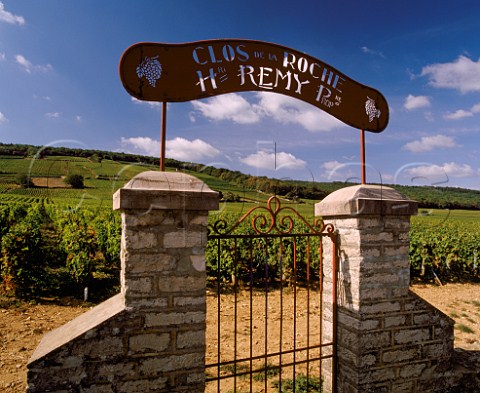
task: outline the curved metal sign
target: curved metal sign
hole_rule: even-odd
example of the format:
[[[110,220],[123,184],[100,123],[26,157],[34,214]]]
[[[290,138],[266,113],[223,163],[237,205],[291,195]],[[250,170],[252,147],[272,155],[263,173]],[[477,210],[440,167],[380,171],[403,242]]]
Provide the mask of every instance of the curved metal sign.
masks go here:
[[[359,129],[375,132],[381,132],[386,128],[389,116],[388,106],[384,97],[379,91],[356,82],[329,65],[311,56],[283,46],[259,41],[232,39],[193,42],[180,44],[148,43],[137,43],[128,48],[122,56],[119,67],[120,78],[128,93],[141,100],[167,102],[182,102],[226,93],[248,91],[270,91],[294,97],[309,103],[327,112],[343,122]]]

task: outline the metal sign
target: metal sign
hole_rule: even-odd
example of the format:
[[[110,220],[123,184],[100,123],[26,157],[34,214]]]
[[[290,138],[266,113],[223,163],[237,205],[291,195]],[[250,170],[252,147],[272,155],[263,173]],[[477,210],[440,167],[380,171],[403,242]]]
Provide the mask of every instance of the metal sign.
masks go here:
[[[329,65],[311,56],[283,46],[259,41],[232,39],[193,42],[180,44],[148,43],[134,44],[126,50],[121,59],[119,68],[120,78],[127,92],[140,100],[166,102],[179,102],[193,100],[232,92],[253,91],[270,91],[294,97],[309,103],[325,111],[343,122],[359,129],[374,132],[382,132],[388,124],[389,112],[387,103],[384,97],[379,91],[356,82]]]

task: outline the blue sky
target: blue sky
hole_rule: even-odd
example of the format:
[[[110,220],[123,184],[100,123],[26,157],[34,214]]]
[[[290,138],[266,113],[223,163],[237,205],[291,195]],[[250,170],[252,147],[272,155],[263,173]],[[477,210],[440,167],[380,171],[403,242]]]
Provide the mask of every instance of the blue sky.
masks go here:
[[[334,67],[356,81],[379,90],[388,100],[391,121],[383,133],[366,133],[367,182],[396,184],[455,186],[480,189],[480,2],[476,0],[442,1],[341,0],[331,1],[267,1],[101,0],[0,0],[0,142],[112,150],[158,156],[162,104],[136,101],[124,90],[118,74],[118,65],[124,50],[138,42],[178,43],[221,38],[245,38],[280,44],[308,54]],[[224,167],[256,175],[317,181],[342,180],[359,181],[359,131],[342,123],[314,106],[279,94],[251,92],[224,95],[190,102],[168,104],[167,129],[167,157]]]

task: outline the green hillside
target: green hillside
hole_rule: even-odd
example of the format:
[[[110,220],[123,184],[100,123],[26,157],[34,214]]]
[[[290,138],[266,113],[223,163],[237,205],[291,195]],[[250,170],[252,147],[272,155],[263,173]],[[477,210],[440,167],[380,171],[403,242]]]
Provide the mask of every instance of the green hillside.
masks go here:
[[[47,157],[43,159],[25,158],[20,157],[8,158],[0,157],[0,201],[12,201],[28,203],[42,199],[47,203],[53,203],[74,206],[81,204],[85,206],[97,207],[102,206],[112,208],[112,194],[134,176],[139,173],[153,168],[145,165],[124,163],[106,160],[99,162],[94,162],[76,157],[65,157]],[[83,176],[85,188],[80,189],[74,189],[65,184],[63,180],[68,174],[79,174]],[[21,174],[28,176],[33,184],[27,187],[20,186],[18,180]]]
[[[79,206],[111,209],[113,193],[138,173],[148,170],[158,170],[158,159],[150,157],[114,152],[92,150],[30,146],[31,145],[0,144],[0,202],[11,201],[29,203],[42,200],[46,203],[60,204],[73,207]],[[281,196],[284,204],[294,204],[301,212],[312,214],[314,204],[330,193],[352,183],[328,182],[287,181],[248,175],[235,171],[166,159],[166,171],[180,171],[192,174],[202,180],[214,190],[220,192],[225,206],[234,211],[241,211],[260,202],[264,202],[273,194]],[[423,187],[393,186],[408,197],[419,202],[420,208],[459,209],[480,210],[480,191],[445,187]],[[82,175],[85,188],[74,189],[63,182],[66,176],[74,174]],[[25,187],[20,179],[21,175],[31,180]]]

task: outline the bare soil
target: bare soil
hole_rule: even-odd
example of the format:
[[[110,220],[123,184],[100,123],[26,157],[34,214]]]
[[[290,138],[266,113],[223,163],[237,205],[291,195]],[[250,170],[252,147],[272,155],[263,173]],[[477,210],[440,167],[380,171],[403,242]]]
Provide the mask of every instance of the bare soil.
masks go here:
[[[71,186],[66,184],[64,181],[63,177],[33,177],[31,179],[33,183],[36,187],[55,188],[71,188]]]
[[[60,302],[46,301],[41,304],[18,303],[0,309],[0,392],[26,392],[26,365],[29,358],[45,333],[71,320],[93,305],[66,299]],[[433,285],[414,284],[412,290],[455,320],[455,345],[464,349],[480,351],[480,284],[449,284],[441,287]],[[266,327],[268,334],[268,346],[277,347],[282,341],[285,349],[290,345],[288,338],[293,336],[293,332],[289,331],[289,322],[292,318],[292,305],[284,300],[283,308],[284,330],[281,340],[277,329]],[[249,312],[244,311],[250,306],[241,304],[250,300],[247,296],[240,296],[237,317],[240,324],[238,346],[250,339]],[[253,346],[257,347],[264,346],[265,327],[264,315],[254,312],[253,317],[252,329],[254,333]],[[207,335],[207,361],[214,358],[217,351],[217,326],[213,324],[208,324]],[[279,297],[270,296],[268,305],[271,321],[279,321],[280,315]],[[221,330],[222,352],[232,351],[232,329],[226,328]],[[233,306],[222,301],[220,307],[226,320],[232,320]],[[208,316],[217,311],[217,297],[207,296]],[[298,293],[299,310],[305,301],[306,291]],[[313,325],[309,325],[312,332],[318,328]],[[311,312],[318,308],[314,301]],[[304,329],[300,327],[304,322],[300,321],[297,329]],[[296,331],[297,338],[303,336]]]

